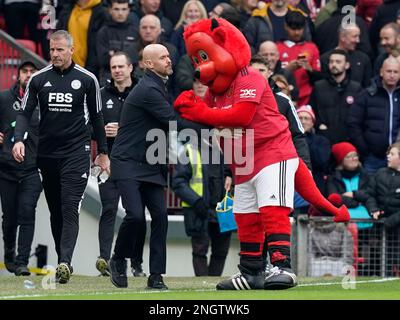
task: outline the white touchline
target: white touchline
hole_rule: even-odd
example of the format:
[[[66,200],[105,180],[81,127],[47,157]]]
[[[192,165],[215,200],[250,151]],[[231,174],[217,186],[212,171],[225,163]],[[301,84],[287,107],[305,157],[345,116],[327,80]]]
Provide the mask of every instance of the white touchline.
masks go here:
[[[216,289],[199,289],[193,290],[187,289],[185,290],[158,290],[146,291],[131,291],[129,290],[125,291],[107,292],[99,291],[93,292],[71,293],[42,294],[34,294],[30,295],[26,294],[5,296],[0,296],[0,300],[14,299],[31,298],[49,297],[66,296],[73,296],[80,295],[84,296],[101,295],[116,295],[139,294],[145,294],[166,293],[171,292],[175,293],[188,292],[209,292],[216,291]],[[312,283],[300,284],[296,287],[322,286],[337,285],[341,285],[342,282],[324,282],[319,283]],[[363,283],[386,282],[391,281],[400,280],[400,278],[386,278],[382,279],[377,279],[367,280],[353,281],[353,283]]]

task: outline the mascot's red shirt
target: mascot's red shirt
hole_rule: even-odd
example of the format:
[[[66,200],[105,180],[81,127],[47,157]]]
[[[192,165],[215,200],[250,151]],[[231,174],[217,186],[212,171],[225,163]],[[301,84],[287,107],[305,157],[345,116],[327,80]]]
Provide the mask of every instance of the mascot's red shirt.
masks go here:
[[[229,89],[220,95],[214,95],[208,90],[204,100],[209,107],[214,108],[230,108],[234,103],[245,102],[253,102],[257,104],[256,112],[251,122],[245,129],[254,129],[254,141],[250,141],[246,138],[246,134],[237,142],[242,145],[243,155],[246,150],[246,142],[248,148],[254,145],[254,157],[245,161],[253,161],[253,170],[248,174],[238,174],[237,169],[246,165],[236,163],[234,158],[231,168],[235,176],[235,183],[238,184],[248,181],[258,173],[263,167],[285,160],[296,158],[297,155],[288,126],[288,123],[285,117],[279,113],[277,105],[272,92],[267,82],[259,72],[249,67],[241,69]]]

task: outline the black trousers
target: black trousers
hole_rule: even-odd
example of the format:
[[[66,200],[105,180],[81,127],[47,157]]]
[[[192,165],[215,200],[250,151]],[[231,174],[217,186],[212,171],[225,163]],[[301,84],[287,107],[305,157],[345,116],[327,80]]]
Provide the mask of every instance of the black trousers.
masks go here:
[[[63,158],[46,158],[42,157],[38,158],[38,165],[41,171],[43,181],[42,181],[45,194],[50,213],[50,218],[51,228],[59,263],[63,262],[71,264],[73,252],[75,247],[79,229],[79,210],[87,184],[90,166],[90,158],[89,154],[81,154]]]
[[[26,266],[28,265],[34,233],[35,223],[35,215],[37,203],[42,190],[42,186],[38,170],[19,181],[13,181],[0,179],[0,195],[3,214],[2,227],[5,254],[8,255],[7,260],[12,259],[15,254],[17,230],[19,226],[18,237],[17,255],[15,259],[15,264]]]
[[[193,260],[192,260],[194,271],[196,276],[221,276],[224,268],[225,262],[229,249],[231,236],[231,232],[220,233],[218,223],[212,222],[208,222],[208,234],[204,234],[203,236],[191,236],[192,248],[192,254]],[[207,261],[207,254],[210,244],[211,242],[211,255],[209,265]]]
[[[101,217],[100,217],[98,234],[100,251],[100,256],[106,260],[110,259],[112,245],[114,234],[114,229],[120,195],[116,181],[110,178],[104,183],[99,184],[99,190],[102,206]],[[143,249],[145,241],[146,231],[146,221],[143,219],[143,223],[139,230],[134,250],[134,256],[131,257],[131,265],[136,266],[143,263]]]
[[[166,271],[166,241],[168,222],[166,206],[163,186],[152,183],[140,181],[132,179],[117,180],[118,188],[121,196],[122,204],[126,212],[125,216],[119,230],[114,250],[114,254],[115,258],[129,258],[136,255],[134,251],[138,240],[141,234],[141,229],[145,221],[144,208],[147,207],[150,213],[152,219],[151,224],[150,247],[150,274],[164,274]]]
[[[13,3],[5,5],[5,22],[8,33],[13,37],[17,39],[23,39],[25,26],[27,26],[29,33],[29,39],[37,42],[37,26],[39,19],[39,15],[40,5],[28,2],[24,2],[22,3]]]

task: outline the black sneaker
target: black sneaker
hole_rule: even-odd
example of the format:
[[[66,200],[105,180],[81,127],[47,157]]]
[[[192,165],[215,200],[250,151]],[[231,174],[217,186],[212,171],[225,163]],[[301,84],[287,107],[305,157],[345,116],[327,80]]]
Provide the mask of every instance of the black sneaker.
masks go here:
[[[18,276],[30,276],[31,274],[28,268],[26,267],[28,266],[23,265],[19,265],[15,270],[15,275]]]
[[[15,252],[15,248],[9,248],[5,247],[4,250],[5,250],[4,257],[4,263],[6,268],[8,272],[13,273],[15,273],[17,267],[15,261],[16,256]]]
[[[70,278],[71,275],[73,271],[71,266],[67,263],[61,263],[57,266],[56,271],[56,282],[60,283],[61,284],[65,284],[69,282]]]
[[[9,262],[5,262],[5,266],[8,272],[13,273],[15,273],[16,269],[16,265],[15,262],[13,262],[7,261]]]
[[[290,268],[284,268],[274,267],[270,269],[269,274],[265,277],[264,288],[266,290],[282,290],[291,288],[297,286],[297,277]]]
[[[164,284],[163,279],[164,278],[160,275],[162,274],[151,274],[148,279],[147,284],[147,288],[145,289],[151,289],[164,290],[168,290],[168,287]]]
[[[111,258],[109,261],[110,280],[116,287],[121,288],[126,288],[128,287],[127,274],[126,269],[127,271],[127,263],[125,259],[119,259]]]
[[[217,284],[216,289],[219,290],[255,290],[264,289],[264,280],[265,276],[262,270],[259,272],[255,273],[240,265],[238,265],[240,272],[232,276],[228,279],[222,281]]]
[[[131,270],[134,277],[146,277],[146,273],[143,270],[141,265],[132,265]]]
[[[110,276],[110,272],[109,270],[108,263],[105,258],[99,257],[96,262],[96,269],[100,272],[102,276]]]

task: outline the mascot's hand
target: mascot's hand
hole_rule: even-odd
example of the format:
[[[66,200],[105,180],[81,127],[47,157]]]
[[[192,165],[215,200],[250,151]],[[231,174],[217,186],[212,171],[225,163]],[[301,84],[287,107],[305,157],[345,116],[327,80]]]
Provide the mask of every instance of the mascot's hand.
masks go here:
[[[206,103],[199,98],[195,97],[195,101],[190,102],[185,104],[180,107],[179,111],[182,117],[188,120],[201,123],[206,124],[212,125],[212,121],[210,120],[210,116],[209,114],[212,109],[209,108]]]
[[[181,112],[180,110],[182,106],[192,106],[196,101],[197,100],[193,90],[186,90],[188,91],[183,91],[176,99],[174,103],[174,107],[176,111]]]

